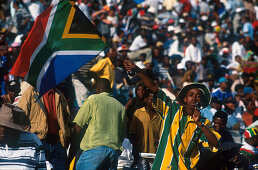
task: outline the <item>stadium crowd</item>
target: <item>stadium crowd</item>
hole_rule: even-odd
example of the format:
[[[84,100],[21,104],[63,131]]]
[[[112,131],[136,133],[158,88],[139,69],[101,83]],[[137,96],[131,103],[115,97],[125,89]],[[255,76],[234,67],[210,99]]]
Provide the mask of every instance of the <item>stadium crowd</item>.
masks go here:
[[[258,99],[257,95],[258,85],[258,2],[254,0],[122,0],[80,0],[75,2],[81,10],[105,37],[110,47],[70,76],[55,88],[46,93],[40,100],[35,100],[38,94],[22,77],[15,77],[9,73],[19,54],[21,47],[29,33],[37,16],[50,6],[51,2],[47,0],[1,0],[0,5],[0,101],[2,107],[0,114],[7,112],[6,107],[22,108],[30,120],[30,128],[26,125],[28,131],[36,134],[41,141],[47,160],[46,167],[57,169],[87,169],[80,158],[79,154],[86,160],[91,158],[82,151],[94,148],[95,141],[100,146],[106,146],[101,140],[123,140],[123,148],[111,145],[106,145],[121,152],[106,151],[118,156],[118,162],[104,163],[120,168],[127,167],[145,169],[151,169],[154,159],[144,157],[144,153],[155,154],[159,145],[162,124],[162,120],[152,106],[153,94],[138,74],[124,66],[126,60],[130,60],[162,90],[166,96],[173,100],[179,101],[178,96],[183,88],[197,82],[206,86],[210,90],[211,98],[208,106],[200,109],[201,115],[209,120],[212,124],[214,131],[220,134],[218,152],[212,152],[204,146],[200,147],[200,159],[194,168],[201,169],[232,169],[236,168],[253,169],[258,169],[258,134],[257,130],[258,122]],[[100,116],[91,120],[89,107],[97,112],[114,111],[124,114],[126,118],[117,118],[115,114],[111,114],[114,118],[104,118]],[[111,126],[114,131],[108,133],[109,137],[105,138],[104,131],[97,132],[98,127],[98,121],[109,128],[108,121],[113,122]],[[124,135],[114,136],[116,127],[119,134],[123,131]],[[85,112],[89,113],[86,119],[82,118]],[[114,98],[121,103],[109,102]],[[92,93],[104,95],[99,98]],[[98,99],[103,99],[102,103],[97,103]],[[110,104],[114,108],[103,107]],[[125,122],[126,126],[122,123],[114,123],[120,121]],[[83,130],[83,126],[88,126],[87,130]],[[92,151],[96,156],[98,151]],[[0,127],[7,125],[0,123]],[[108,169],[102,165],[101,169]],[[7,103],[14,104],[8,107]],[[112,94],[112,99],[109,95],[104,93]],[[0,145],[2,139],[0,135]],[[105,79],[109,80],[108,84]]]

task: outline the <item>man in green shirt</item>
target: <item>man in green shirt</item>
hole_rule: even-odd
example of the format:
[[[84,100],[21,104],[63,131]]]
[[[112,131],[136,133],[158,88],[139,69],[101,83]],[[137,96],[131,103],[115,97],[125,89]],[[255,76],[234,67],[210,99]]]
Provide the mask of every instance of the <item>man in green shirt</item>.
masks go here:
[[[74,120],[75,124],[76,132],[79,133],[82,129],[87,128],[80,144],[80,148],[83,152],[80,157],[76,165],[76,169],[110,169],[108,168],[117,169],[118,156],[120,155],[122,148],[122,142],[125,136],[126,130],[126,118],[124,106],[109,94],[111,92],[111,88],[109,80],[101,78],[96,81],[95,87],[95,91],[97,94],[92,95],[87,98],[78,112]]]

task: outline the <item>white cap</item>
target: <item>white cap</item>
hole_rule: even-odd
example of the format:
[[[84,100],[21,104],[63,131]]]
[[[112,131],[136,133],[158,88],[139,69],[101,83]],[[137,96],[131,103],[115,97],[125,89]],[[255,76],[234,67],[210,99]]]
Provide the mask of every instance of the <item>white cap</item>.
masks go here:
[[[182,18],[180,18],[179,21],[179,23],[185,23],[185,20]]]
[[[173,26],[168,26],[167,30],[169,31],[167,32],[171,32],[174,31],[175,27]]]
[[[211,24],[212,27],[214,27],[218,25],[216,21],[213,21]]]
[[[208,16],[204,15],[202,17],[201,15],[201,20],[206,21],[208,20]]]

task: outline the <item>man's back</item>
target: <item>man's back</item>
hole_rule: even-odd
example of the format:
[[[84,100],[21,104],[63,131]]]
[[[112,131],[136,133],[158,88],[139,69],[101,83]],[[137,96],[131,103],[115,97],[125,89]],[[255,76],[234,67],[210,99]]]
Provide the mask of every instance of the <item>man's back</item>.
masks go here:
[[[77,114],[74,121],[81,127],[85,127],[86,123],[88,126],[80,145],[80,148],[85,151],[93,148],[101,146],[105,146],[113,148],[117,150],[121,149],[121,145],[122,141],[125,136],[126,123],[125,120],[125,111],[124,106],[115,99],[109,94],[105,92],[101,93],[92,95],[88,98],[86,100]]]

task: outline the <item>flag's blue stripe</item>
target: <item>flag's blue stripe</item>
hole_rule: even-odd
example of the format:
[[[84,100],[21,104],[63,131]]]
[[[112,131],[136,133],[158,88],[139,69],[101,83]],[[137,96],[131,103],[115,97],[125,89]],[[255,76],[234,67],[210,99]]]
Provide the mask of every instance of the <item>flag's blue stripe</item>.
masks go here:
[[[57,55],[51,62],[41,81],[40,86],[40,94],[44,94],[49,90],[53,88],[61,82],[66,78],[72,73],[78,70],[78,68],[80,68],[86,63],[87,63],[93,59],[97,55]]]

